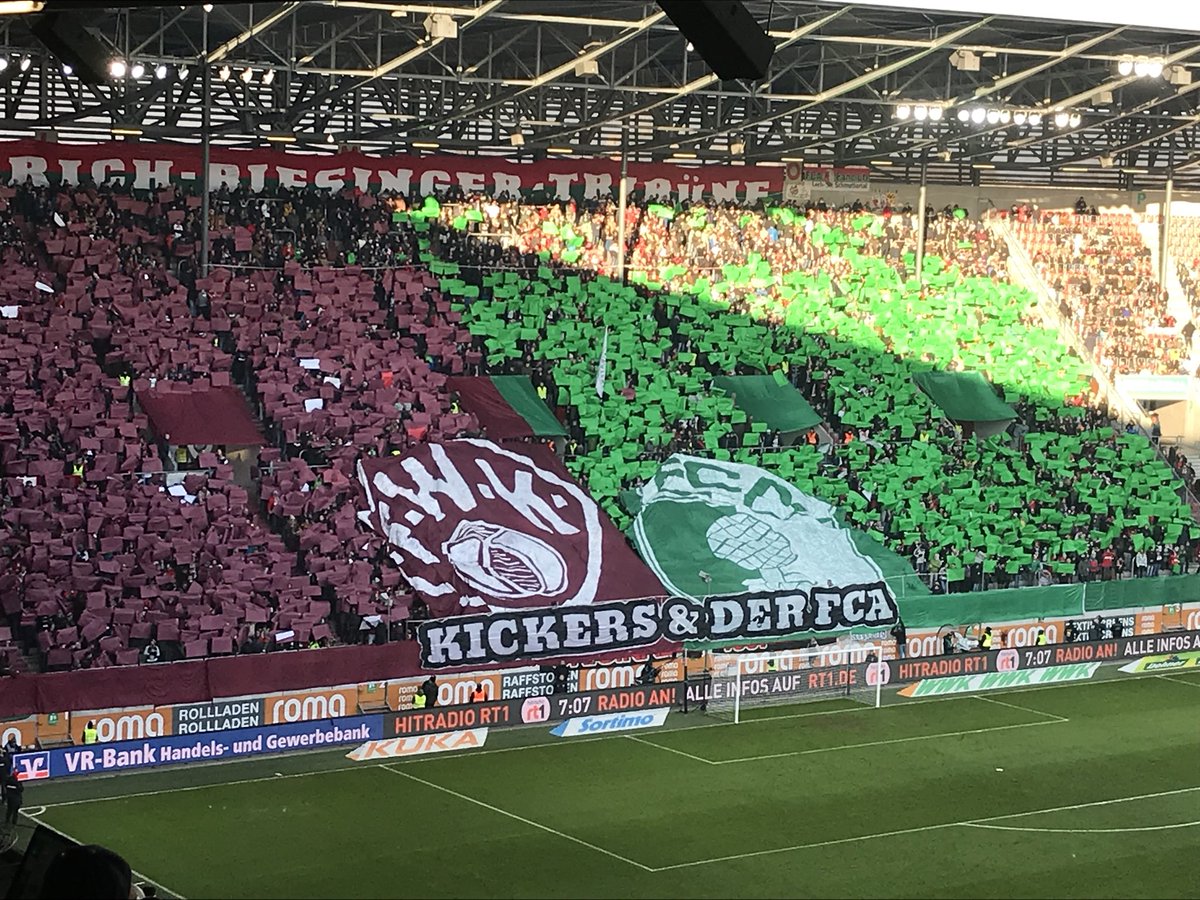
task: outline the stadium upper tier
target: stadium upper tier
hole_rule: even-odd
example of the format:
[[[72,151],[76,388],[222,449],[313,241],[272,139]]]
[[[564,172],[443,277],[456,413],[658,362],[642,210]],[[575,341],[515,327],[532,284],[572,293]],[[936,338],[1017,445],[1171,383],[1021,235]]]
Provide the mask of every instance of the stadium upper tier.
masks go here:
[[[1168,250],[1189,308],[1194,317],[1200,311],[1200,217],[1193,215],[1177,215],[1171,218],[1168,240]]]
[[[1194,560],[1197,534],[1173,474],[1141,435],[1124,433],[1088,406],[1086,368],[1035,321],[1031,296],[1006,282],[1004,250],[979,223],[953,213],[930,225],[923,287],[913,277],[915,241],[911,216],[708,207],[631,209],[624,225],[634,286],[589,271],[614,272],[621,254],[614,208],[534,207],[478,199],[456,204],[304,191],[264,197],[224,190],[213,196],[216,271],[196,279],[197,199],[170,189],[133,198],[110,191],[21,187],[1,191],[0,335],[7,385],[0,416],[1,508],[0,595],[17,641],[40,648],[52,667],[133,664],[152,637],[165,657],[260,650],[258,635],[291,629],[295,642],[356,638],[363,617],[410,604],[413,593],[387,558],[387,544],[356,521],[355,460],[480,431],[478,421],[459,409],[446,381],[456,375],[527,374],[568,428],[567,463],[620,525],[630,518],[620,499],[674,450],[757,462],[807,491],[839,505],[846,519],[909,559],[937,591],[1089,577],[1108,551],[1131,573],[1139,557]],[[264,434],[227,438],[216,421],[176,420],[200,431],[199,456],[179,463],[150,425],[147,402],[187,411],[227,395],[227,384],[241,389]],[[967,401],[1011,404],[1016,424],[995,436],[960,405],[952,420],[936,387],[918,388],[913,378],[932,371],[979,373],[997,388],[963,387]],[[766,373],[812,406],[821,424],[795,429],[716,379]],[[608,371],[603,398],[596,396],[596,370],[604,346]],[[236,448],[264,440],[256,467]],[[10,668],[24,664],[15,642],[6,651]]]
[[[1181,326],[1168,312],[1168,295],[1157,279],[1151,250],[1145,243],[1131,214],[1080,214],[1066,210],[1030,211],[1022,207],[1011,221],[1014,232],[1028,254],[1035,270],[1058,301],[1063,318],[1070,322],[1103,369],[1112,373],[1178,374],[1188,349],[1180,334]]]

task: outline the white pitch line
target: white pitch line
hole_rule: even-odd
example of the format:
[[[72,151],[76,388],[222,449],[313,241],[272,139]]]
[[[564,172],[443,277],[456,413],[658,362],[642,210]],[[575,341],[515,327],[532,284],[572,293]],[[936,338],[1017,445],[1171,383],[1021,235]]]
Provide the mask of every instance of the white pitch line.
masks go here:
[[[654,872],[669,871],[716,863],[728,862],[782,853],[827,847],[850,843],[910,834],[914,834],[955,827],[962,823],[952,822],[870,834],[847,837],[785,847],[761,850],[653,868]]]
[[[493,812],[602,854],[647,872],[655,871],[650,867],[572,835],[557,830],[551,827],[526,818],[475,798],[384,764],[380,768]]]
[[[366,768],[376,768],[380,766],[365,766],[359,764],[297,773],[281,774],[245,779],[184,786],[155,790],[129,793],[117,795],[85,798],[46,804],[41,808],[47,810],[85,804],[114,801],[145,797],[149,797],[208,789],[225,787],[336,773]]]
[[[1015,832],[1059,834],[1117,834],[1167,831],[1200,826],[1200,820],[1190,822],[1161,825],[1137,827],[1068,829],[1064,828],[1043,828],[1001,825],[978,823],[964,823],[964,827]]]
[[[903,743],[990,733],[1015,729],[1061,724],[1062,720],[1057,719],[997,726],[943,733],[896,738],[860,743],[808,749],[781,753],[714,761],[710,761],[712,765],[726,765],[817,754],[847,750],[892,745]]]
[[[1065,722],[1069,721],[1068,718],[1044,711],[1034,709],[1000,700],[981,694],[970,695],[978,700],[1020,711],[1042,716],[1056,721]]]
[[[706,758],[691,754],[681,750],[652,742],[652,741],[630,735],[623,736],[628,740],[654,748],[663,751],[671,753],[708,765],[717,765],[715,762]]]
[[[1035,815],[1123,803],[1200,791],[1200,786],[1127,797],[1016,813],[980,819],[951,822],[856,836],[751,852],[689,862],[654,868],[654,872],[670,871],[715,863],[728,862],[768,855],[812,849],[910,834],[922,833],[949,828],[977,825],[988,822]]]
[[[1162,680],[1170,681],[1175,683],[1184,684],[1193,687],[1200,688],[1200,681],[1192,681],[1167,675],[1157,675],[1156,677]]]
[[[974,819],[965,821],[960,824],[976,824],[1002,821],[1031,815],[1066,811],[1112,805],[1167,796],[1173,796],[1200,791],[1200,786],[1190,787],[1113,799],[1089,802],[1019,813],[1014,813]]]
[[[136,870],[131,868],[131,873],[136,879],[154,886],[160,891],[182,900],[187,900],[182,894],[148,877]],[[47,823],[41,821],[39,817],[25,812],[27,817],[73,843],[81,843],[65,832]]]

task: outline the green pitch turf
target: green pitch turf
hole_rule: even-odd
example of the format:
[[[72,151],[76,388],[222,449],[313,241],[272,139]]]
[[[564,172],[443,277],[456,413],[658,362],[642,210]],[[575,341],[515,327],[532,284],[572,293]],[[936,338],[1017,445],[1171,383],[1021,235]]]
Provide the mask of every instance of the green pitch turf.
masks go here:
[[[185,897],[1197,897],[1200,882],[1200,672],[1136,678],[1103,669],[1094,682],[916,701],[893,697],[879,710],[840,701],[752,710],[749,721],[734,726],[704,715],[671,713],[667,728],[587,739],[554,739],[543,728],[493,733],[485,750],[387,763],[350,763],[342,751],[29,787],[25,803],[37,819],[82,841],[107,843],[166,891]]]

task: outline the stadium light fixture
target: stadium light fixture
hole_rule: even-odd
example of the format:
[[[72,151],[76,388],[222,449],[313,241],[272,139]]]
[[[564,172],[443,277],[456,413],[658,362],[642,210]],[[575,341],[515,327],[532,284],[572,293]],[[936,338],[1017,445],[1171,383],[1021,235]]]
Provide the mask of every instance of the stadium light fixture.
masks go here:
[[[983,107],[976,107],[971,112],[971,121],[975,124],[981,124],[985,121],[987,113]]]
[[[1151,60],[1146,63],[1146,76],[1153,79],[1161,77],[1164,68],[1163,63],[1159,60]]]
[[[924,121],[928,116],[928,108],[924,105],[917,105],[913,111],[914,118],[919,121]]]
[[[127,73],[127,66],[123,59],[115,59],[110,62],[109,68],[109,72],[112,77],[117,79],[124,78]]]
[[[1117,71],[1120,76],[1127,77],[1133,73],[1135,64],[1133,58],[1126,57],[1119,60],[1117,64]]]
[[[971,117],[971,111],[967,109],[963,108],[957,111],[957,117],[960,122],[965,123],[969,122]]]
[[[1065,111],[1061,111],[1054,114],[1054,124],[1058,127],[1065,127],[1068,125],[1070,118],[1070,114]]]
[[[63,63],[62,67],[62,71],[64,75],[69,76],[73,74],[73,68],[68,64]]]
[[[143,77],[145,73],[145,68],[143,64],[139,63],[134,63],[130,69],[130,76],[135,80]]]
[[[168,69],[166,65],[160,62],[155,68],[154,73],[156,80],[164,80],[168,74]]]
[[[1080,126],[1082,120],[1080,113],[1071,113],[1068,120],[1069,127],[1076,128]]]
[[[20,15],[41,12],[45,5],[44,0],[4,0],[4,2],[0,2],[0,16],[5,15]]]
[[[1042,115],[1038,112],[1030,112],[1028,119],[1030,125],[1035,127],[1040,125],[1042,121]]]
[[[6,70],[9,64],[8,58],[0,55],[0,72]]]
[[[729,149],[732,156],[740,156],[744,154],[745,150],[745,142],[738,140],[730,144]]]
[[[1000,120],[1001,116],[1000,111],[996,109],[988,109],[985,114],[987,123],[993,125],[997,124]]]
[[[893,164],[892,160],[882,159],[877,160],[871,160],[871,164],[875,166],[884,167],[892,166]]]
[[[228,81],[231,76],[232,71],[230,66],[228,64],[221,66],[217,73],[220,81]]]
[[[181,66],[178,70],[177,74],[180,81],[186,81],[190,72],[189,67],[185,66]]]
[[[896,107],[895,114],[896,118],[903,120],[908,119],[912,111],[911,108],[908,104],[901,104]]]
[[[570,154],[574,152],[572,147],[547,147],[545,152],[553,154]]]
[[[25,72],[29,70],[32,64],[31,56],[26,55],[21,58],[19,65],[20,71]]]
[[[135,126],[125,125],[113,125],[110,130],[114,136],[142,136],[143,130]]]
[[[1016,125],[1024,125],[1027,120],[1027,115],[1025,111],[1019,110],[1013,114],[1013,120]]]
[[[202,5],[203,11],[207,14],[213,11],[213,3],[206,3]]]
[[[418,149],[435,150],[439,148],[440,144],[435,141],[415,141],[410,145],[414,149]]]
[[[295,143],[297,139],[295,135],[291,133],[271,133],[266,135],[266,141],[274,143]]]
[[[941,106],[933,106],[929,108],[929,118],[933,121],[939,121],[943,118],[944,110]]]
[[[241,72],[239,77],[242,82],[248,84],[253,78],[253,70],[248,67]]]
[[[1011,121],[1012,115],[1010,111],[1006,109],[1002,109],[999,113],[999,117],[1001,124],[1007,125]]]
[[[267,69],[263,74],[261,81],[263,85],[268,86],[272,84],[275,78],[275,69]]]

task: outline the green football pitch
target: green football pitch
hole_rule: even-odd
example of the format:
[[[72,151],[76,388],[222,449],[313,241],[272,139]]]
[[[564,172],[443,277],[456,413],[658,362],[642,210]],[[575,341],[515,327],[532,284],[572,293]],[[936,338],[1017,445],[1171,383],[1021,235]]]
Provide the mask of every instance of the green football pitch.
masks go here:
[[[756,709],[738,726],[698,713],[671,713],[666,728],[593,738],[554,738],[544,728],[492,733],[484,750],[355,764],[339,751],[29,787],[24,800],[34,819],[86,842],[101,842],[119,851],[165,895],[219,897],[1197,897],[1200,884],[1200,671],[1138,678],[1104,669],[1091,682],[909,701],[893,695],[880,710],[837,701]]]

